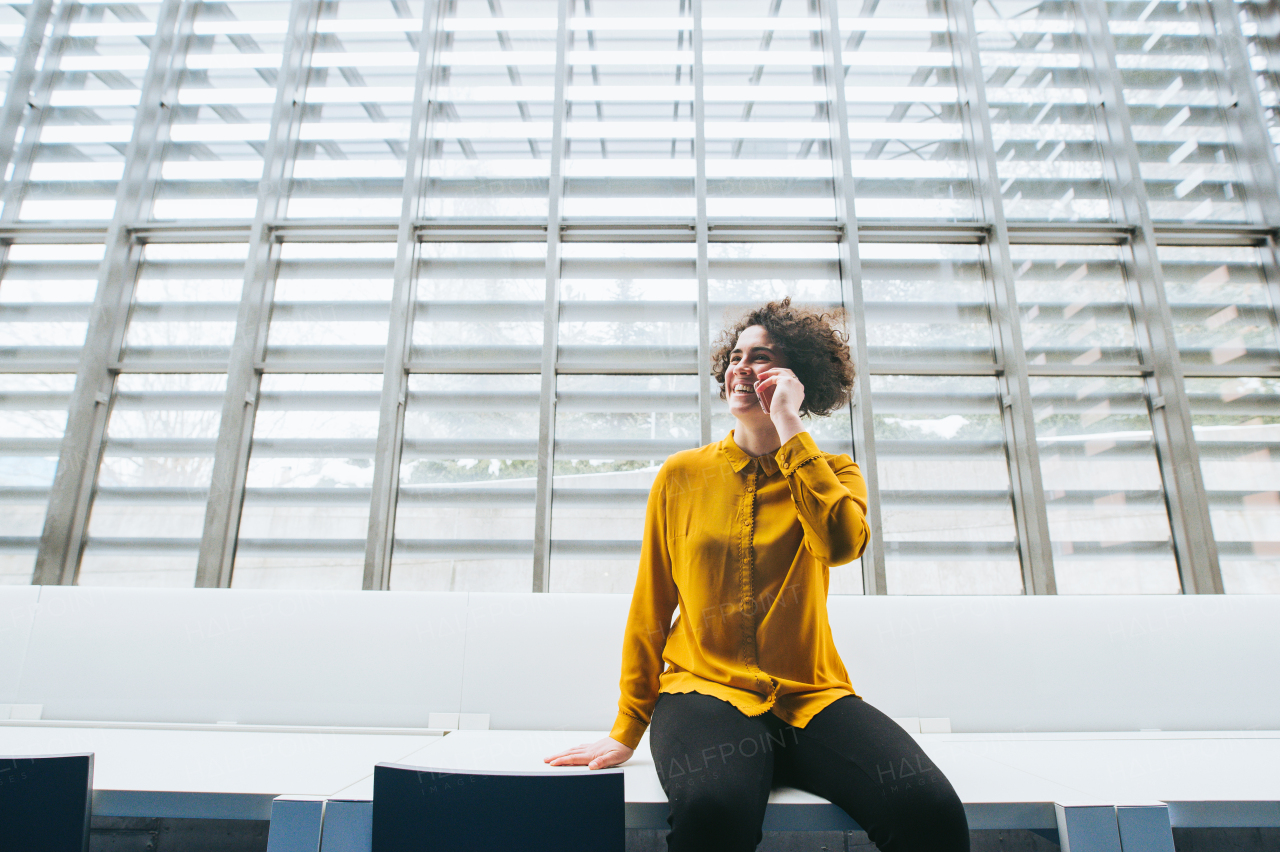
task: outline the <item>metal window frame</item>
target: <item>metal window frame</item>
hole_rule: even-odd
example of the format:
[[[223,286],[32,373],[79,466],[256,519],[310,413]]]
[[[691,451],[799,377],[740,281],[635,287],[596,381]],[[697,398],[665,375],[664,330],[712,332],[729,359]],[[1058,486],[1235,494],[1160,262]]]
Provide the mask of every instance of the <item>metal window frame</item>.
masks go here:
[[[1235,3],[1230,0],[1208,0],[1213,33],[1211,40],[1219,49],[1210,53],[1221,81],[1220,102],[1231,105],[1226,112],[1229,138],[1240,153],[1238,163],[1246,176],[1246,204],[1252,219],[1271,230],[1258,244],[1271,297],[1271,317],[1274,336],[1280,341],[1280,244],[1275,231],[1280,228],[1280,165],[1266,125],[1261,99],[1254,82],[1254,75]]]
[[[1183,593],[1223,593],[1216,541],[1213,536],[1207,500],[1170,308],[1165,296],[1163,275],[1156,249],[1156,238],[1117,61],[1115,44],[1109,29],[1106,0],[1077,0],[1093,83],[1091,94],[1099,99],[1095,105],[1103,164],[1114,202],[1119,202],[1122,220],[1131,230],[1127,246],[1129,296],[1135,316],[1135,335],[1141,363],[1151,370],[1145,378],[1146,395]]]
[[[833,221],[795,223],[791,220],[741,220],[708,219],[708,242],[840,242],[844,228]],[[603,224],[580,222],[561,222],[561,241],[651,242],[656,240],[694,242],[696,219],[672,219]],[[984,222],[858,222],[859,243],[899,242],[978,243],[990,239],[990,225]],[[1134,227],[1121,223],[1009,222],[1010,244],[1123,245],[1129,240]],[[1156,245],[1231,246],[1261,246],[1269,239],[1280,237],[1280,226],[1245,223],[1206,223],[1189,227],[1173,223],[1153,223]],[[268,223],[270,230],[282,240],[362,242],[396,242],[399,219],[363,219],[356,221],[315,222],[278,220]],[[417,238],[462,242],[543,242],[547,226],[518,221],[466,222],[453,223],[421,219],[413,224]],[[248,241],[253,226],[248,223],[219,220],[184,220],[175,222],[135,222],[128,227],[139,241],[176,243]],[[90,222],[0,222],[0,240],[12,243],[103,243],[110,225]]]
[[[545,261],[546,281],[543,312],[544,336],[541,360],[541,378],[534,539],[531,591],[537,593],[551,591],[552,507],[554,468],[557,363],[558,361],[562,201],[564,188],[563,161],[565,150],[565,126],[569,0],[557,0],[557,40],[549,176],[548,215],[546,229],[547,252]]]
[[[197,587],[231,587],[232,576],[255,418],[262,375],[280,234],[274,225],[285,213],[305,98],[305,90],[321,0],[292,0],[281,68],[259,188],[255,218],[250,230],[250,242],[236,330],[227,371],[227,390],[220,423],[195,583]]]
[[[394,532],[408,388],[408,372],[414,317],[415,284],[419,253],[416,225],[425,196],[430,126],[435,104],[433,95],[434,59],[438,48],[439,22],[444,6],[436,0],[425,0],[418,59],[400,219],[397,231],[397,248],[380,407],[363,581],[365,590],[390,590]]]
[[[123,174],[117,185],[113,217],[105,235],[105,254],[99,270],[99,282],[69,408],[69,414],[39,547],[33,579],[34,584],[74,584],[85,546],[93,495],[104,448],[120,354],[129,317],[141,248],[129,226],[148,215],[159,171],[159,154],[165,144],[171,113],[169,91],[177,85],[178,64],[184,57],[196,0],[163,0],[149,51],[148,63],[125,157]]]
[[[15,59],[15,66],[11,72],[6,88],[5,100],[0,108],[0,167],[7,167],[13,152],[17,129],[24,113],[29,106],[27,99],[36,76],[35,66],[44,42],[45,31],[54,6],[53,0],[34,0],[29,5],[24,22],[24,31]]]
[[[706,129],[704,46],[702,0],[691,0],[690,9],[693,20],[692,34],[695,137],[694,141],[696,218],[695,219],[697,298],[698,395],[701,444],[706,445],[712,441],[712,401],[717,390],[712,387],[711,367],[709,284],[709,225],[707,212]]]
[[[1280,226],[1280,169],[1277,165],[1275,148],[1266,130],[1261,100],[1253,81],[1253,72],[1234,3],[1230,0],[1206,0],[1209,23],[1214,27],[1208,38],[1218,49],[1210,51],[1210,60],[1219,76],[1222,86],[1220,102],[1229,105],[1226,114],[1228,138],[1241,154],[1237,162],[1247,179],[1246,201],[1250,209],[1251,219],[1274,228]]]
[[[6,89],[5,99],[0,112],[0,174],[7,174],[11,162],[15,167],[14,173],[3,182],[4,211],[3,222],[17,222],[19,211],[15,203],[25,191],[25,172],[29,170],[31,155],[14,157],[18,129],[26,125],[23,141],[25,147],[30,148],[39,136],[31,132],[30,123],[42,119],[44,98],[32,96],[32,89],[37,83],[36,63],[40,57],[46,29],[51,19],[54,6],[53,0],[34,0],[29,7],[22,39]],[[56,67],[75,3],[65,2],[59,8],[59,15],[49,39],[50,46],[40,76],[42,85],[38,91],[51,85],[53,71]]]
[[[33,118],[38,121],[43,112],[37,105],[41,98],[32,98],[32,89],[37,81],[36,65],[54,7],[54,0],[34,0],[28,7],[23,36],[15,60],[15,66],[7,83],[5,98],[0,110],[0,175],[7,175],[7,179],[0,181],[0,197],[3,201],[3,209],[0,213],[0,226],[18,223],[22,197],[25,193],[25,175],[29,173],[31,153],[14,158],[18,129]],[[69,4],[64,4],[50,39],[55,51],[59,49],[69,21]],[[13,240],[0,238],[0,270],[4,269]],[[37,136],[28,129],[24,132],[24,141],[28,147]],[[11,175],[8,167],[14,167]]]
[[[281,240],[385,241],[397,244],[363,582],[366,589],[389,589],[408,375],[423,368],[410,360],[415,289],[421,237],[494,242],[546,240],[544,339],[538,369],[541,379],[532,592],[552,591],[551,538],[562,243],[577,240],[696,242],[699,409],[701,441],[710,442],[714,387],[710,375],[709,243],[713,241],[834,242],[840,246],[840,284],[858,370],[852,421],[855,452],[869,485],[872,538],[862,564],[865,593],[887,593],[869,377],[879,374],[990,375],[1001,382],[1006,447],[1026,592],[1053,593],[1056,587],[1028,380],[1037,375],[1126,375],[1144,380],[1183,590],[1188,593],[1223,591],[1184,379],[1188,376],[1280,376],[1280,363],[1270,368],[1182,367],[1156,245],[1256,245],[1273,297],[1273,312],[1280,310],[1280,167],[1268,137],[1235,7],[1229,0],[1205,0],[1228,130],[1238,150],[1251,224],[1152,223],[1103,0],[1078,0],[1083,61],[1091,79],[1106,179],[1119,213],[1116,223],[1008,222],[1004,219],[971,0],[945,0],[981,219],[974,222],[907,221],[861,224],[856,217],[841,29],[835,0],[815,0],[821,23],[832,162],[837,219],[829,222],[708,219],[702,2],[691,0],[696,215],[692,219],[602,223],[563,221],[569,0],[558,2],[549,208],[546,222],[423,220],[438,19],[445,4],[426,0],[399,219],[294,223],[284,218],[321,0],[293,0],[254,222],[147,221],[167,138],[173,90],[183,64],[196,0],[163,0],[110,223],[18,222],[18,204],[8,204],[0,221],[0,265],[13,243],[106,243],[33,577],[35,583],[74,583],[83,549],[117,376],[124,372],[227,373],[228,377],[195,585],[230,586],[260,381],[265,373],[343,370],[342,363],[272,364],[263,357]],[[989,295],[997,356],[990,367],[869,363],[861,286],[860,243],[922,241],[980,244],[989,273]],[[1019,243],[1122,246],[1141,359],[1137,366],[1081,367],[1029,365],[1023,349],[1009,247]],[[132,363],[120,358],[144,243],[239,240],[250,246],[230,362]],[[42,116],[41,82],[50,83],[75,3],[34,0],[28,12],[22,43],[0,118],[0,158],[15,167],[5,198],[21,202]],[[0,363],[2,372],[63,372],[66,364]],[[21,146],[14,143],[24,121],[29,127]],[[37,67],[44,43],[48,73]]]
[[[854,457],[859,464],[868,492],[867,520],[870,527],[870,537],[861,559],[863,595],[888,595],[880,498],[878,462],[876,456],[869,359],[859,245],[860,235],[855,206],[856,188],[852,167],[841,31],[836,0],[820,0],[820,9],[824,15],[823,42],[831,138],[839,147],[831,152],[838,226],[840,230],[839,248],[841,297],[849,327],[855,368],[855,386],[850,405]]]
[[[1010,252],[1010,228],[1005,218],[988,105],[971,0],[948,0],[947,5],[961,95],[961,110],[968,128],[972,174],[990,237],[983,245],[989,277],[989,298],[1009,474],[1024,589],[1025,594],[1056,594],[1051,540],[1041,474],[1027,359],[1022,338],[1014,275]]]

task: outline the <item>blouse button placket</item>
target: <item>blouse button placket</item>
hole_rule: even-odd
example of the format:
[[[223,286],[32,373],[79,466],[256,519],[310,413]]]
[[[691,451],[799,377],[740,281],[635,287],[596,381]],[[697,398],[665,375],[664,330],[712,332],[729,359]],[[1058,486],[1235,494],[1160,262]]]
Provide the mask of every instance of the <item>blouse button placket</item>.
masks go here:
[[[754,557],[754,529],[756,509],[756,490],[761,465],[758,460],[753,460],[746,469],[748,473],[745,490],[746,494],[741,542],[742,553],[741,560],[741,647],[743,659],[749,669],[756,674],[757,684],[767,693],[768,689],[759,667],[756,644],[754,608],[752,604],[755,596]]]

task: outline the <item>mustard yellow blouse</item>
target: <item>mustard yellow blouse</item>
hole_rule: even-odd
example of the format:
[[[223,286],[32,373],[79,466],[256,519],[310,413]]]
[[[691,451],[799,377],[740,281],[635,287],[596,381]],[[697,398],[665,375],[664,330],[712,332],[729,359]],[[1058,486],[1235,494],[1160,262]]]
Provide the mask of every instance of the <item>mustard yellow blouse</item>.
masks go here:
[[[842,696],[855,694],[831,635],[826,604],[830,566],[845,564],[860,556],[868,538],[866,486],[858,467],[849,456],[823,453],[806,431],[791,438],[775,454],[752,458],[738,447],[731,432],[723,441],[672,455],[659,470],[648,499],[640,565],[624,638],[619,712],[610,736],[634,749],[648,725],[658,694],[696,692],[726,700],[750,717],[770,712],[801,729],[821,710]]]

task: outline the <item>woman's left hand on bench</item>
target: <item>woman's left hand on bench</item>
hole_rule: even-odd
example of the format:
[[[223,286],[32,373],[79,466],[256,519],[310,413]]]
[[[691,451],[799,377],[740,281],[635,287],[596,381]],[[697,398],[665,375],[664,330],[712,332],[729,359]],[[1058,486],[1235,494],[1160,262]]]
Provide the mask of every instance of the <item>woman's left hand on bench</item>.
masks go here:
[[[608,736],[594,743],[578,745],[544,759],[544,762],[554,766],[576,766],[587,765],[589,769],[601,769],[616,766],[626,762],[633,756],[634,750]]]

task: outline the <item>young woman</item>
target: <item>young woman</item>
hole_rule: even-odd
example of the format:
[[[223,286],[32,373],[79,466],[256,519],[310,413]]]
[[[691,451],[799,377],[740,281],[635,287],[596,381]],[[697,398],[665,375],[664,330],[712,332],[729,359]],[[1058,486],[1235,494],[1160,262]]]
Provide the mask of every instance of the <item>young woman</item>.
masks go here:
[[[801,416],[828,414],[848,401],[854,377],[846,337],[831,324],[835,317],[797,308],[786,299],[756,308],[722,333],[713,352],[713,372],[738,426],[719,442],[671,456],[658,472],[649,496],[639,571],[625,634],[619,712],[609,737],[545,758],[552,765],[614,766],[628,761],[648,725],[654,763],[671,806],[669,850],[745,852],[757,848],[770,787],[789,784],[842,806],[884,852],[963,852],[970,847],[964,808],[948,781],[906,732],[855,694],[833,641],[826,606],[830,566],[846,564],[861,555],[868,536],[865,483],[850,456],[824,454],[804,428]]]

